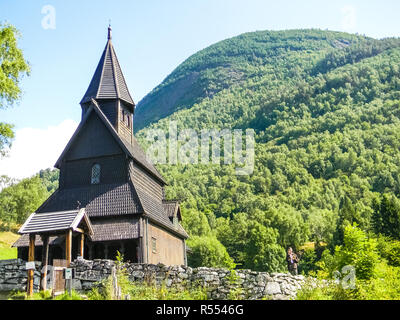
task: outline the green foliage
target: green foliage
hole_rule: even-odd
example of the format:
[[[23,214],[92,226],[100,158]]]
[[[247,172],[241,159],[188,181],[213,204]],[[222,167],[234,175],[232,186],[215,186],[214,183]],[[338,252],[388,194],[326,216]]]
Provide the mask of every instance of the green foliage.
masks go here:
[[[11,140],[14,138],[13,125],[5,123],[1,123],[0,121],[0,156],[5,156],[6,154],[5,146],[6,147],[11,147]]]
[[[47,169],[45,170],[40,170],[39,174],[38,175],[42,181],[43,185],[46,187],[47,191],[51,194],[58,189],[59,177],[59,170],[57,169]]]
[[[400,267],[400,241],[396,240],[392,240],[392,239],[384,236],[380,236],[377,240],[378,242],[377,249],[382,258],[384,258],[390,266]]]
[[[217,267],[234,268],[235,264],[232,258],[230,257],[225,248],[216,238],[211,236],[205,237],[194,236],[187,240],[187,245],[190,247],[191,251],[188,256],[188,264],[192,267],[198,267],[202,266],[213,267]]]
[[[158,286],[154,283],[138,283],[130,281],[124,263],[124,259],[120,252],[117,252],[116,263],[116,273],[117,283],[121,290],[121,298],[123,299],[128,295],[130,300],[207,300],[207,291],[201,286],[190,288],[167,288],[164,282],[161,286]],[[89,300],[111,300],[113,297],[113,281],[111,276],[110,276],[88,292],[87,296]]]
[[[21,77],[25,74],[29,74],[30,70],[28,63],[24,59],[22,51],[18,47],[17,41],[19,34],[14,26],[7,24],[0,24],[0,109],[12,104],[19,99],[21,94],[20,83]],[[6,147],[10,147],[12,138],[14,138],[13,125],[0,122],[0,156],[4,156],[6,153]]]
[[[342,245],[344,240],[344,231],[347,225],[351,225],[359,222],[356,216],[357,214],[355,209],[349,197],[345,196],[340,205],[339,210],[339,218],[337,224],[336,230],[333,236],[333,240],[332,244],[333,246],[338,245]]]
[[[316,261],[317,263],[317,255],[314,249],[312,248],[308,248],[303,251],[301,258],[298,268],[299,273],[304,274],[302,275],[307,275],[317,270]]]
[[[16,259],[17,257],[17,248],[11,248],[10,245],[4,243],[0,241],[0,260]]]
[[[357,294],[356,299],[363,300],[400,300],[400,268],[396,267],[388,266],[384,263],[380,263],[377,267],[377,273],[376,277],[368,281],[359,281],[357,284]]]
[[[296,300],[354,300],[353,292],[349,290],[344,289],[341,285],[333,283],[325,284],[320,284],[316,286],[310,283],[306,283],[297,293]]]
[[[33,212],[46,200],[49,195],[47,190],[42,183],[41,179],[37,176],[24,179],[17,183],[3,189],[0,194],[0,221],[4,224],[3,229],[10,229],[14,223],[19,224],[24,223],[27,217]]]
[[[356,273],[357,279],[371,279],[375,274],[375,268],[379,261],[379,256],[377,250],[377,243],[376,239],[368,238],[366,234],[354,224],[353,226],[349,225],[345,228],[344,235],[344,245],[336,247],[335,254],[336,265],[339,270],[348,265],[354,266]]]
[[[77,292],[74,289],[73,291],[72,289],[71,294],[69,292],[65,292],[62,294],[56,297],[55,296],[55,300],[84,300],[82,296]],[[33,299],[36,300],[38,299]]]
[[[55,169],[46,169],[41,171],[33,177],[24,179],[20,181],[4,176],[0,176],[0,187],[3,187],[0,192],[0,231],[11,231],[16,232],[21,224],[24,223],[29,214],[37,210],[37,209],[58,187],[59,170]]]
[[[395,239],[400,240],[400,200],[396,198],[393,194],[385,194],[387,193],[381,195],[378,199],[374,199],[374,211],[372,217],[372,222],[374,229],[376,233],[391,237]]]
[[[377,266],[377,272],[376,277],[368,280],[357,280],[356,285],[354,289],[346,289],[340,284],[333,282],[320,283],[316,286],[309,283],[304,286],[298,291],[296,299],[299,300],[400,300],[400,268],[388,266],[384,263],[379,263]]]
[[[167,198],[180,200],[186,217],[185,226],[190,235],[215,236],[225,247],[239,267],[253,268],[278,271],[284,267],[283,251],[289,246],[297,248],[307,241],[327,243],[333,253],[335,245],[342,245],[345,227],[355,222],[365,231],[374,230],[374,217],[381,215],[374,204],[382,193],[400,194],[400,136],[399,132],[400,120],[400,39],[376,39],[343,33],[317,30],[290,30],[286,31],[264,31],[245,34],[223,41],[201,51],[189,58],[139,103],[135,117],[138,139],[145,148],[149,143],[145,138],[147,129],[161,129],[167,132],[170,121],[178,121],[178,130],[190,128],[200,133],[202,129],[254,129],[256,133],[255,166],[251,176],[236,176],[234,165],[160,165],[157,167],[170,184],[166,189]],[[385,229],[394,236],[396,223],[391,223],[393,230]],[[387,221],[396,218],[392,211]]]
[[[248,239],[246,243],[246,248],[245,250],[247,263],[245,265],[253,270],[270,272],[277,271],[281,271],[285,270],[285,260],[286,254],[284,249],[278,244],[278,232],[274,229],[266,227],[256,221],[252,221],[249,228]]]

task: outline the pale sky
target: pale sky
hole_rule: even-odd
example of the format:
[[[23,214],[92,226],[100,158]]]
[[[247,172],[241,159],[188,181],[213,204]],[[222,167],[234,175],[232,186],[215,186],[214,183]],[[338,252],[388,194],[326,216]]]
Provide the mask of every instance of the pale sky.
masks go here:
[[[79,102],[86,90],[106,43],[107,28],[110,18],[113,30],[113,42],[130,91],[136,103],[155,87],[182,62],[196,52],[214,43],[239,34],[259,30],[275,30],[305,28],[317,28],[363,34],[377,38],[400,36],[400,1],[394,0],[347,1],[299,0],[286,1],[250,0],[168,0],[134,1],[130,0],[100,1],[28,0],[0,0],[0,21],[14,24],[21,32],[20,46],[32,68],[31,76],[22,80],[23,97],[17,105],[7,110],[0,110],[0,121],[14,123],[16,130],[16,137],[8,159],[0,159],[0,174],[20,178],[32,175],[41,169],[52,167],[80,121],[80,109]]]

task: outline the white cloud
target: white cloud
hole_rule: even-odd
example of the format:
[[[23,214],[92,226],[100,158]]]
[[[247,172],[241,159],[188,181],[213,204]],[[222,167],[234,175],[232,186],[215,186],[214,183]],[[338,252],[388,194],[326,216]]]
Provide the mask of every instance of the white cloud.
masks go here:
[[[16,131],[15,139],[7,157],[0,159],[0,176],[5,175],[19,179],[31,176],[43,169],[52,168],[79,124],[72,120],[66,120],[56,126],[51,126],[45,129],[31,128],[23,128]]]
[[[356,8],[351,5],[347,5],[341,8],[342,19],[341,22],[341,26],[344,31],[348,31],[350,32],[354,31],[355,28],[357,23],[357,15]]]

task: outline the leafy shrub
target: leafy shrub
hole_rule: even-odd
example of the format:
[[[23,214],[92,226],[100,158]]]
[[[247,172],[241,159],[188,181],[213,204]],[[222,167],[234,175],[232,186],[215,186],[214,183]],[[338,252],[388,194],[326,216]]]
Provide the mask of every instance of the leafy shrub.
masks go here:
[[[400,241],[394,240],[390,238],[384,236],[380,236],[378,239],[378,246],[377,246],[379,254],[386,260],[389,265],[394,266],[400,267]]]
[[[299,263],[299,273],[307,275],[311,272],[316,271],[317,267],[316,265],[317,257],[316,251],[312,248],[306,248],[301,256],[301,259]]]
[[[186,241],[192,252],[188,255],[188,264],[192,267],[198,267],[202,266],[213,267],[222,267],[234,269],[235,265],[233,259],[229,255],[224,246],[214,237],[201,237],[195,236]]]
[[[335,262],[338,269],[336,270],[341,270],[344,266],[353,265],[356,271],[356,275],[358,279],[371,279],[375,273],[375,268],[379,260],[379,256],[377,252],[377,243],[376,239],[368,238],[365,232],[358,228],[356,224],[352,226],[348,225],[344,231],[344,245],[336,247],[335,254]]]

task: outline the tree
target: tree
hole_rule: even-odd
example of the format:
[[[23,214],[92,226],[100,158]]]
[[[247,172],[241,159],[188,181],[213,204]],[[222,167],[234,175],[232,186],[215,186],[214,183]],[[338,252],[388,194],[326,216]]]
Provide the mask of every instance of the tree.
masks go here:
[[[229,255],[225,248],[215,237],[211,236],[205,236],[201,237],[195,236],[188,239],[187,243],[192,252],[188,256],[188,264],[192,267],[199,267],[203,266],[212,267],[223,267],[231,269],[235,268],[235,264],[233,260]]]
[[[182,223],[184,228],[188,231],[190,236],[207,236],[211,234],[211,230],[208,221],[207,216],[202,212],[198,211],[194,209],[182,209]]]
[[[247,246],[245,250],[246,256],[245,267],[258,271],[272,272],[283,271],[285,268],[285,260],[286,254],[284,248],[277,244],[278,240],[278,230],[264,226],[256,221],[251,221],[249,226]]]
[[[333,236],[333,245],[339,245],[343,244],[344,238],[344,231],[347,225],[352,225],[355,221],[355,224],[359,222],[356,211],[352,203],[351,199],[346,195],[342,200],[340,204],[339,214],[339,218],[337,224],[336,230]]]
[[[44,185],[50,193],[52,193],[58,188],[59,178],[59,170],[57,169],[48,169],[44,170],[40,170],[38,174]]]
[[[356,224],[345,226],[343,246],[337,246],[334,254],[337,268],[341,271],[344,266],[354,266],[356,273],[357,279],[371,279],[375,274],[375,268],[379,260],[379,256],[377,250],[377,243],[376,239],[369,239],[364,231],[358,228]]]
[[[20,80],[24,74],[29,74],[30,68],[28,64],[25,60],[21,49],[18,48],[17,41],[19,34],[16,28],[9,24],[3,25],[0,24],[0,109],[5,108],[19,99],[21,95]],[[10,147],[12,138],[14,139],[13,126],[10,124],[0,122],[0,156],[5,156],[5,147]]]
[[[400,200],[392,194],[384,194],[379,198],[374,200],[373,206],[374,210],[372,217],[372,224],[375,232],[379,234],[385,235],[393,238],[394,239],[400,240]]]
[[[0,221],[8,225],[16,223],[17,224],[22,224],[31,213],[36,211],[39,206],[45,201],[49,194],[38,175],[33,177],[24,179],[18,183],[5,188],[0,192]]]

